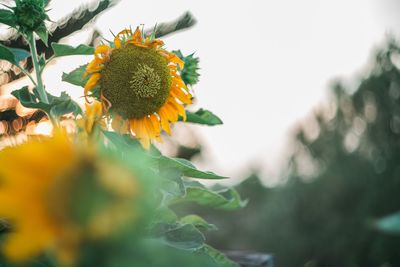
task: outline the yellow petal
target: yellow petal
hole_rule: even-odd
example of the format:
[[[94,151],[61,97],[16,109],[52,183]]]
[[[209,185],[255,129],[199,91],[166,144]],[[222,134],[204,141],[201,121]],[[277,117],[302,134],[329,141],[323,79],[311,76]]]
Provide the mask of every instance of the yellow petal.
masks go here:
[[[162,107],[161,107],[158,113],[159,113],[161,122],[161,125],[163,129],[167,134],[171,135],[171,130],[169,124],[168,115],[166,111],[164,106]]]
[[[135,42],[142,42],[142,37],[141,32],[138,26],[135,31],[131,37],[130,40],[134,41]]]
[[[100,58],[95,57],[91,62],[87,65],[86,70],[83,77],[85,78],[88,75],[97,72],[99,72],[103,67],[104,66],[100,65],[104,63],[104,60]]]
[[[187,104],[191,104],[192,102],[192,98],[191,94],[187,93],[187,94],[181,89],[177,87],[172,87],[170,93],[173,97],[175,97],[181,101],[182,103]]]
[[[181,71],[184,67],[184,63],[178,56],[173,53],[166,52],[168,53],[168,58],[169,62],[177,64],[180,67]]]
[[[182,105],[178,103],[174,100],[170,100],[169,102],[178,112],[178,114],[182,116],[185,121],[186,119],[186,113],[184,107]]]
[[[103,45],[105,44],[101,45],[100,45],[96,47],[95,51],[95,55],[100,54],[107,54],[111,48],[107,45]]]
[[[154,139],[156,136],[156,130],[155,130],[151,121],[149,117],[146,116],[143,121],[144,123],[144,125],[145,129],[146,127],[147,133],[150,139]]]
[[[152,124],[156,134],[156,136],[159,136],[160,134],[160,122],[155,114],[151,114],[153,115],[150,115],[150,120]]]
[[[116,35],[114,39],[114,43],[116,48],[120,48],[121,46],[121,36],[126,35],[130,35],[131,33],[131,31],[127,29],[123,30]]]
[[[87,96],[88,92],[94,88],[97,84],[101,76],[99,73],[95,73],[91,75],[91,76],[87,82],[84,89],[84,95]]]
[[[168,102],[164,105],[168,115],[169,119],[172,123],[175,123],[178,119],[179,115],[178,117],[178,111],[174,106],[169,103],[171,102]]]

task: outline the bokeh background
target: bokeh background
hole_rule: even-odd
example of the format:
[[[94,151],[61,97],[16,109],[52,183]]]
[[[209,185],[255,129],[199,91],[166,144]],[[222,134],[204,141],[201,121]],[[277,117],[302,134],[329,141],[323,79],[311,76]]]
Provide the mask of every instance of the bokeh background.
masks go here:
[[[195,210],[221,229],[210,234],[209,241],[220,249],[259,251],[273,254],[277,266],[400,266],[400,239],[397,235],[379,232],[374,227],[375,220],[400,210],[400,57],[398,44],[400,4],[394,0],[364,0],[344,1],[293,0],[201,1],[190,0],[156,1],[122,1],[99,16],[90,26],[62,42],[74,45],[88,41],[96,29],[106,40],[123,28],[143,24],[150,30],[156,23],[173,20],[189,10],[198,22],[193,28],[163,38],[169,50],[181,50],[186,54],[195,53],[200,59],[200,82],[195,87],[196,103],[193,109],[201,107],[211,110],[225,122],[223,126],[207,128],[193,125],[176,125],[175,137],[159,148],[170,154],[190,158],[200,167],[231,177],[227,183],[236,185],[240,193],[249,200],[248,206],[242,210],[229,213],[201,209],[195,206],[178,208]],[[88,61],[91,57],[70,57],[58,60],[46,69],[44,76],[51,94],[65,89],[82,104],[81,89],[61,82],[61,72],[68,72]],[[57,20],[86,2],[80,1],[62,1],[52,0],[50,18]],[[28,81],[20,80],[2,87],[3,94]],[[171,151],[171,143],[181,145],[180,149]],[[86,3],[96,8],[96,1]]]

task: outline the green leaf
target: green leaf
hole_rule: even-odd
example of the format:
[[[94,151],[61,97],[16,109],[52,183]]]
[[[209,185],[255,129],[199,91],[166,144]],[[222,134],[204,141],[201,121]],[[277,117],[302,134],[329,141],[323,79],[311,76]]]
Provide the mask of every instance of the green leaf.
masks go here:
[[[3,9],[0,9],[0,23],[2,23],[15,28],[16,24],[14,16],[14,13],[12,11]]]
[[[60,117],[65,114],[72,113],[75,115],[82,114],[82,111],[80,107],[76,102],[71,99],[69,95],[65,92],[62,92],[60,97],[53,97],[55,96],[49,97],[49,98],[51,106],[50,110],[50,114],[55,117]]]
[[[93,55],[94,53],[94,49],[93,47],[82,44],[76,47],[73,47],[69,45],[54,43],[51,44],[51,45],[53,49],[55,58],[56,57],[66,56],[75,55]]]
[[[225,179],[228,177],[219,176],[212,172],[198,170],[190,161],[184,159],[176,158],[170,158],[165,156],[161,156],[159,159],[159,164],[160,170],[171,169],[176,169],[182,172],[183,175],[189,177],[205,179]]]
[[[35,32],[46,46],[48,46],[48,32],[44,24],[40,25],[35,31]]]
[[[200,251],[201,255],[202,254],[208,255],[219,267],[240,267],[240,265],[236,263],[229,259],[226,255],[212,247],[208,245],[204,245],[204,246]]]
[[[376,228],[381,231],[386,233],[400,235],[400,212],[399,212],[392,214],[376,221],[374,225],[375,227]]]
[[[152,219],[152,224],[154,225],[162,223],[172,224],[176,223],[178,219],[177,216],[174,211],[167,207],[162,207],[157,209],[153,218]]]
[[[17,64],[15,57],[12,51],[7,47],[0,44],[0,59],[8,61],[13,64]]]
[[[109,131],[102,131],[104,135],[115,147],[117,149],[120,151],[129,151],[142,152],[141,156],[146,157],[148,157],[148,160],[152,162],[155,167],[154,159],[152,156],[152,149],[149,151],[144,150],[138,140],[131,137],[130,135],[126,134],[120,134],[115,132]]]
[[[178,225],[180,224],[160,224],[158,229],[157,234],[166,245],[182,250],[195,251],[203,247],[205,239],[204,235],[194,226],[190,224]]]
[[[210,111],[202,109],[199,109],[199,110],[193,113],[194,112],[186,111],[186,113],[187,117],[186,122],[188,122],[206,125],[212,126],[216,125],[220,125],[223,124],[222,120]]]
[[[38,101],[38,99],[34,94],[30,93],[30,92],[27,86],[25,86],[21,88],[21,89],[13,91],[11,94],[19,100],[24,107],[30,108],[41,109],[46,112],[46,113],[50,111],[49,105]]]
[[[16,65],[18,65],[20,61],[21,61],[30,56],[30,53],[22,49],[12,48],[7,47],[0,44],[0,59],[8,61],[13,64]]]
[[[64,81],[72,84],[75,85],[83,87],[85,86],[89,78],[90,77],[83,78],[84,73],[87,65],[83,65],[75,69],[69,73],[63,73],[62,76],[62,81]]]
[[[25,50],[16,48],[9,48],[12,52],[14,55],[16,63],[18,63],[23,60],[31,56],[29,52]]]
[[[191,214],[181,218],[179,222],[182,224],[191,224],[201,231],[210,230],[217,230],[217,227],[214,225],[209,223],[199,216],[194,214]]]
[[[188,185],[186,188],[186,193],[185,197],[181,198],[176,198],[173,203],[192,202],[201,205],[209,206],[217,209],[228,210],[234,210],[242,208],[247,204],[247,201],[243,201],[237,191],[231,188],[227,188],[216,191],[211,190],[199,185]]]
[[[56,117],[59,117],[65,114],[72,113],[75,115],[83,113],[82,112],[78,104],[72,100],[68,94],[62,91],[60,98],[47,93],[48,99],[50,103],[48,104],[39,101],[37,97],[37,92],[34,88],[33,94],[29,91],[27,86],[26,86],[18,90],[13,91],[12,94],[14,96],[19,100],[24,107],[31,108],[40,109],[47,113],[52,115]]]

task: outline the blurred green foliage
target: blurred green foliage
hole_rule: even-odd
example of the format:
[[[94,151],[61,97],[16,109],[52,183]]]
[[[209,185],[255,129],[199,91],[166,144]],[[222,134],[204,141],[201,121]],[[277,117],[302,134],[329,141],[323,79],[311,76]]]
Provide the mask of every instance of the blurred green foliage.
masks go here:
[[[220,248],[254,250],[273,253],[278,267],[309,266],[363,266],[400,266],[400,221],[396,214],[400,208],[400,48],[393,40],[389,40],[386,46],[376,52],[374,59],[364,77],[351,88],[338,81],[332,88],[331,107],[316,112],[313,116],[314,123],[308,123],[297,131],[292,155],[288,164],[289,173],[287,184],[273,188],[262,187],[256,173],[237,187],[243,198],[249,199],[249,205],[244,210],[223,214],[198,211],[207,221],[216,225],[221,230],[210,236],[211,244]],[[378,219],[389,216],[383,220]]]

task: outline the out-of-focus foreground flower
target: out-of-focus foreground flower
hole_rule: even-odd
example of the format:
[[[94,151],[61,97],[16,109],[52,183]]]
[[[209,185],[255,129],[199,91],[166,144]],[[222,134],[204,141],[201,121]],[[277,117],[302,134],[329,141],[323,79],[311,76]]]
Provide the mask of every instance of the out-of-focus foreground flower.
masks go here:
[[[129,133],[135,136],[145,148],[149,148],[152,139],[161,141],[160,135],[161,129],[171,134],[170,123],[175,123],[181,115],[185,120],[186,116],[184,104],[192,104],[192,96],[178,73],[178,68],[183,69],[184,63],[178,56],[163,49],[163,41],[152,38],[144,39],[138,27],[134,33],[129,30],[124,30],[117,34],[112,45],[100,45],[95,50],[95,58],[87,65],[86,74],[91,75],[85,87],[85,95],[99,87],[100,91],[100,98],[106,110],[109,110],[112,116],[112,126],[117,132]]]
[[[108,238],[122,229],[126,226],[133,226],[138,217],[137,211],[140,184],[131,171],[121,164],[98,152],[94,153],[94,149],[78,145],[69,140],[65,134],[59,133],[53,137],[42,140],[32,140],[22,145],[0,151],[0,217],[8,222],[11,226],[5,238],[4,253],[10,260],[19,261],[28,259],[37,255],[46,250],[53,251],[61,262],[70,263],[77,257],[81,244],[88,241],[94,241]]]

